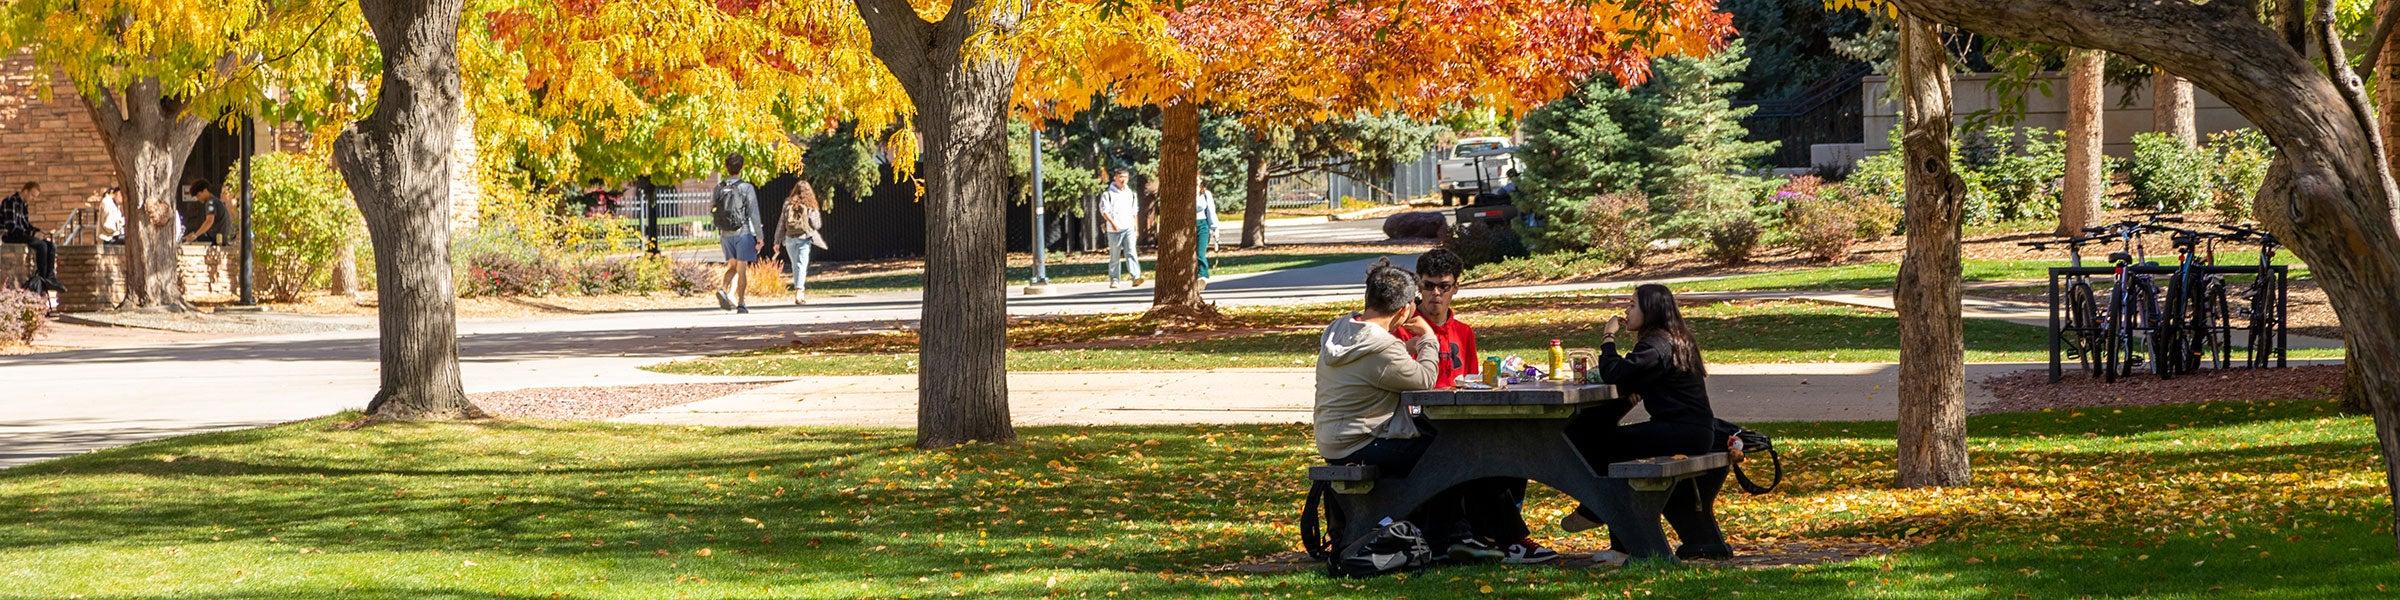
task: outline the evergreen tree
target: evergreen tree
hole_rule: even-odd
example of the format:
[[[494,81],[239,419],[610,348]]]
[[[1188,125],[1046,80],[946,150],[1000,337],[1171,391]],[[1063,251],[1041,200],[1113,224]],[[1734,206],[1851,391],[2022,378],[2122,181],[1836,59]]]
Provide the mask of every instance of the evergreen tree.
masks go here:
[[[1517,155],[1525,167],[1516,181],[1519,187],[1515,205],[1548,226],[1527,229],[1523,233],[1534,250],[1581,250],[1592,245],[1591,231],[1581,223],[1584,205],[1598,195],[1619,192],[1647,192],[1657,169],[1651,141],[1658,136],[1660,99],[1648,88],[1625,89],[1607,76],[1588,81],[1576,94],[1528,112],[1523,129],[1525,138]]]
[[[1760,179],[1743,174],[1776,149],[1778,142],[1745,140],[1747,131],[1740,122],[1757,109],[1753,106],[1733,107],[1730,100],[1743,87],[1736,79],[1748,65],[1742,42],[1738,41],[1705,58],[1668,57],[1656,61],[1656,85],[1660,96],[1658,135],[1653,143],[1661,178],[1652,188],[1655,208],[1670,217],[1664,227],[1670,235],[1690,235],[1699,228],[1722,220],[1748,218],[1748,201],[1762,191]]]

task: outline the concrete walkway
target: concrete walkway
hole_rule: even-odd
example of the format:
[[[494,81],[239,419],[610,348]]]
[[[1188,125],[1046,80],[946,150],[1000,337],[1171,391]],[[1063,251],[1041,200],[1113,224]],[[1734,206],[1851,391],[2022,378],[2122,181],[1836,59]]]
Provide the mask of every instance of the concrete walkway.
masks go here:
[[[1017,425],[1144,425],[1165,424],[1304,423],[1310,420],[1314,375],[1310,369],[1229,369],[1208,371],[1139,372],[1012,373],[1009,377],[1012,416]],[[657,409],[616,419],[628,423],[729,426],[794,426],[914,427],[917,381],[914,375],[804,378],[707,401]],[[1732,364],[1711,366],[1709,384],[1712,404],[1720,417],[1743,422],[1888,420],[1896,418],[1897,365],[1877,363],[1826,364]],[[2044,367],[2040,364],[1971,364],[1966,371],[1971,383],[1992,375]],[[1980,386],[1969,385],[1970,409],[1993,400]]]

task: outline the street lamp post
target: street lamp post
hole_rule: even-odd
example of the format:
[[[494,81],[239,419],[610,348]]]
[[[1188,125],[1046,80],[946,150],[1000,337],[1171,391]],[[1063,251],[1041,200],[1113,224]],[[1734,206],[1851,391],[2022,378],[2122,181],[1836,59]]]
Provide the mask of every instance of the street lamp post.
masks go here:
[[[239,175],[241,192],[239,221],[240,235],[239,246],[240,262],[239,281],[240,285],[238,306],[251,307],[257,306],[254,281],[254,255],[252,158],[255,153],[255,118],[244,116],[239,146],[241,153]]]
[[[1032,197],[1031,214],[1032,222],[1029,248],[1031,252],[1033,269],[1029,283],[1024,291],[1024,295],[1046,295],[1052,292],[1046,273],[1046,251],[1044,185],[1042,165],[1042,138],[1039,129],[1031,131],[1031,171]]]

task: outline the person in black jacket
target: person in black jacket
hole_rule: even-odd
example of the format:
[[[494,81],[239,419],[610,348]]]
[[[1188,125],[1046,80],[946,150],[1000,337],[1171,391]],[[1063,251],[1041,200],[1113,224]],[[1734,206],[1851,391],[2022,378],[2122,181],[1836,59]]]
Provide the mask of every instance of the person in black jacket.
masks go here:
[[[1700,349],[1668,288],[1654,284],[1637,287],[1625,315],[1611,318],[1604,328],[1605,337],[1596,369],[1604,382],[1617,386],[1619,399],[1578,414],[1569,425],[1569,434],[1593,466],[1604,469],[1610,463],[1660,456],[1724,451],[1728,440],[1718,430],[1705,385],[1706,372]],[[1721,540],[1711,507],[1729,471],[1718,469],[1676,485],[1664,515],[1686,544],[1677,551],[1678,558],[1730,558],[1732,549],[1723,543],[1690,543],[1694,540]],[[1599,520],[1580,509],[1562,521],[1561,527],[1571,532],[1597,527]],[[1632,349],[1621,356],[1614,339],[1623,328],[1632,328],[1637,340]],[[1651,419],[1631,425],[1620,424],[1636,402],[1643,404]]]
[[[41,189],[37,182],[27,182],[18,192],[0,200],[0,243],[23,244],[29,247],[35,258],[35,274],[22,284],[37,293],[65,290],[57,283],[55,245],[32,221],[29,215],[29,202],[39,199]]]

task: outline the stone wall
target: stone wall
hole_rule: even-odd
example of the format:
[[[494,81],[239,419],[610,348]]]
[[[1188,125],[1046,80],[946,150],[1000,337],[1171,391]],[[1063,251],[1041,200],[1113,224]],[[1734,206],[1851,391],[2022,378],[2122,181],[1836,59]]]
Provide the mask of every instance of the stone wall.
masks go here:
[[[2109,156],[2124,158],[2131,156],[2133,135],[2152,131],[2151,87],[2145,83],[2129,94],[2122,86],[2110,85],[2103,88],[2103,152]],[[1863,83],[1864,154],[1876,154],[1890,149],[1889,131],[1898,123],[1897,105],[1889,99],[1890,82],[1885,76],[1868,76]],[[2036,76],[2035,85],[2048,85],[2056,94],[2046,95],[2037,90],[2025,92],[2025,105],[2020,126],[2064,129],[2067,113],[2065,102],[2067,83],[2062,74],[2053,72]],[[2195,86],[2193,104],[2197,128],[2203,140],[2211,133],[2251,127],[2250,123],[2222,100]],[[1962,117],[1977,111],[1997,108],[2001,102],[1990,84],[1996,75],[1985,73],[1961,73],[1953,79],[1954,111]]]
[[[100,310],[115,306],[125,295],[126,285],[122,273],[123,247],[115,245],[79,245],[58,248],[58,267],[60,283],[66,290],[60,297],[62,309],[71,312]],[[179,247],[180,273],[187,301],[202,302],[232,301],[238,294],[239,251],[237,247],[189,244]],[[0,274],[6,274],[11,267],[23,269],[29,259],[22,245],[0,245],[0,268]]]

